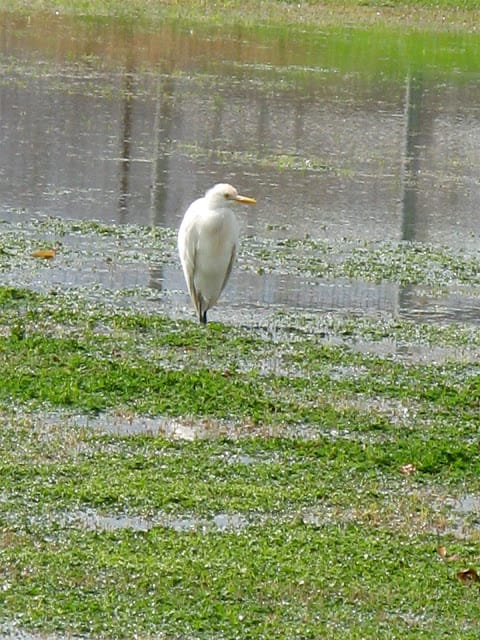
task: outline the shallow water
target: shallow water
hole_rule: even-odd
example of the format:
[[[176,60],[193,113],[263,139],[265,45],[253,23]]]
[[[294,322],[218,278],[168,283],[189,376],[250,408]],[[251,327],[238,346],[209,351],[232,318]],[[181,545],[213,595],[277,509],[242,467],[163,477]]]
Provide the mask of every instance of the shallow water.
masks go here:
[[[150,31],[109,21],[96,22],[46,15],[27,18],[3,14],[0,35],[0,220],[11,222],[40,215],[177,228],[186,205],[217,181],[230,181],[258,200],[258,207],[243,208],[238,212],[244,233],[261,237],[265,234],[301,238],[408,241],[436,243],[477,255],[480,248],[479,222],[480,200],[480,73],[474,63],[480,48],[475,38],[457,34],[394,34],[371,30],[335,29],[314,33],[269,28],[224,30],[170,23]],[[236,305],[384,312],[420,320],[444,319],[477,322],[480,317],[480,299],[461,291],[429,296],[393,285],[345,281],[306,281],[291,274],[254,276],[237,270],[224,297],[224,313],[236,316]],[[178,292],[185,290],[179,267],[155,270],[139,264],[106,267],[100,259],[98,264],[52,266],[36,275],[35,286],[96,286],[110,289],[139,287]],[[180,294],[167,304],[188,309],[186,295]],[[6,280],[28,283],[29,273],[13,273]]]
[[[88,530],[99,530],[112,531],[124,529],[131,529],[135,531],[147,531],[156,526],[172,529],[178,532],[199,531],[223,531],[242,530],[252,523],[245,515],[238,513],[220,513],[208,518],[189,515],[178,516],[167,514],[158,514],[154,517],[146,517],[123,515],[103,515],[91,510],[86,511],[80,511],[70,514],[65,518],[74,526],[79,526]]]

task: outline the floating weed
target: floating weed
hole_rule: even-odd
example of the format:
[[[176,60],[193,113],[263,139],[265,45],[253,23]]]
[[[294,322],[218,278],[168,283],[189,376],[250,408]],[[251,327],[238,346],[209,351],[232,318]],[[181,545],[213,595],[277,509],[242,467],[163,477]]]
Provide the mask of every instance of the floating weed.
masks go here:
[[[343,264],[344,272],[346,276],[369,280],[373,279],[377,281],[394,281],[400,284],[423,284],[433,286],[448,286],[453,282],[475,284],[480,284],[480,270],[478,264],[478,257],[469,257],[452,251],[446,248],[434,247],[424,243],[403,243],[395,244],[387,243],[379,247],[374,244],[361,248],[356,248]]]
[[[177,145],[176,152],[196,160],[203,159],[207,159],[214,162],[227,165],[242,165],[255,166],[259,168],[274,168],[280,170],[317,172],[335,172],[340,170],[334,168],[324,159],[311,156],[305,158],[295,154],[288,154],[284,153],[280,154],[272,155],[256,152],[248,151],[212,149],[202,147],[196,143],[194,144],[182,143]]]
[[[264,274],[282,273],[310,279],[346,279],[377,283],[388,282],[403,287],[418,285],[426,287],[432,296],[456,287],[469,287],[469,295],[478,297],[480,278],[477,255],[464,255],[449,248],[410,242],[395,243],[381,242],[362,243],[344,240],[333,243],[311,238],[261,238],[256,236],[243,238],[239,259],[239,269]],[[25,270],[26,256],[28,273],[36,269],[46,271],[50,265],[30,257],[32,253],[48,238],[57,250],[55,264],[61,266],[83,264],[90,259],[117,268],[121,265],[143,264],[153,266],[178,263],[175,230],[135,225],[108,225],[93,221],[71,221],[48,217],[26,222],[20,226],[7,224],[2,235],[0,258],[0,269],[15,269],[16,277]]]
[[[310,239],[267,239],[251,238],[245,249],[247,264],[261,260],[271,271],[284,270],[302,275],[319,276],[326,278],[346,278],[374,282],[394,282],[403,286],[420,284],[440,290],[455,283],[476,286],[480,285],[480,270],[478,264],[478,255],[466,256],[448,248],[408,242],[399,243],[383,242],[359,243],[350,240],[339,242],[334,245],[325,241]]]

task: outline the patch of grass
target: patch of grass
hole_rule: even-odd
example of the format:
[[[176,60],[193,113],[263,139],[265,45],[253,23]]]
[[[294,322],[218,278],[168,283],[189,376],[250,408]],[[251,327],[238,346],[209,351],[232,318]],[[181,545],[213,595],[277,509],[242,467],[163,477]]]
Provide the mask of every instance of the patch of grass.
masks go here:
[[[262,351],[267,359],[273,347],[267,339],[261,340],[239,330],[230,333],[224,328],[213,325],[206,331],[193,325],[151,319],[139,316],[101,321],[104,335],[98,335],[92,323],[79,337],[52,336],[30,331],[44,313],[40,304],[30,307],[28,324],[17,323],[7,336],[0,337],[0,357],[10,365],[0,372],[0,401],[35,402],[90,411],[100,411],[116,405],[155,415],[186,415],[230,419],[238,417],[260,424],[285,421],[294,422],[320,423],[324,426],[369,420],[362,413],[356,417],[347,409],[335,410],[335,403],[341,395],[360,394],[372,397],[405,398],[436,405],[438,411],[468,413],[478,409],[479,376],[474,374],[469,363],[447,367],[440,365],[415,365],[353,352],[346,346],[317,345],[309,339],[296,340],[293,353],[290,345],[275,345],[275,367],[281,367],[282,373],[259,372],[256,359]],[[140,339],[148,345],[148,358],[137,345]],[[331,375],[343,369],[348,375]]]
[[[476,617],[480,613],[477,589],[459,589],[451,567],[439,560],[430,541],[421,535],[413,547],[410,539],[378,528],[360,528],[354,525],[309,526],[300,521],[280,526],[272,524],[238,533],[177,533],[158,527],[147,533],[117,532],[107,534],[70,532],[43,540],[13,538],[3,555],[9,567],[12,580],[3,591],[3,603],[31,627],[125,638],[137,634],[150,635],[159,629],[169,637],[188,636],[234,638],[247,635],[253,638],[300,636],[310,639],[335,630],[350,637],[391,637],[390,628],[407,638],[451,637],[452,631],[467,638],[474,638]],[[475,557],[473,549],[465,554],[470,559]]]
[[[93,302],[80,294],[40,294],[0,287],[0,445],[4,453],[1,463],[0,539],[2,580],[0,621],[34,630],[112,637],[193,635],[203,638],[316,636],[334,631],[348,637],[391,637],[392,624],[405,637],[448,637],[451,632],[474,638],[478,604],[476,587],[463,587],[454,574],[478,561],[474,543],[479,532],[474,513],[458,515],[448,497],[480,493],[480,456],[476,442],[480,377],[471,362],[420,363],[355,350],[356,340],[383,341],[386,336],[410,344],[478,345],[479,331],[472,327],[435,326],[402,320],[343,317],[278,316],[277,331],[212,324],[205,329],[194,323],[112,307],[107,300]],[[222,437],[185,443],[148,435],[105,436],[65,420],[66,411],[99,413],[109,410],[131,414],[236,422],[241,440]],[[123,528],[89,530],[82,513],[120,519]],[[244,524],[221,531],[213,522],[226,514]],[[446,563],[435,550],[440,543],[457,559]],[[135,531],[135,517],[151,522],[145,531]],[[400,423],[388,407],[405,407]],[[175,519],[191,523],[188,529],[175,529]],[[330,344],[329,336],[342,336],[342,344]],[[301,437],[306,425],[314,437]],[[454,538],[460,527],[464,538]]]
[[[189,144],[183,143],[176,145],[175,151],[181,155],[198,160],[203,159],[207,159],[226,166],[239,165],[250,166],[254,165],[260,168],[272,168],[283,171],[336,172],[340,172],[341,168],[336,168],[330,165],[326,158],[320,158],[312,156],[304,158],[297,154],[292,153],[272,154],[272,155],[253,151],[229,150],[201,148],[199,144]]]
[[[478,8],[476,0],[396,0],[392,3],[381,0],[348,0],[340,5],[333,0],[305,1],[300,4],[273,0],[259,4],[253,0],[206,3],[202,0],[189,0],[185,3],[174,0],[155,1],[151,0],[117,0],[110,2],[103,0],[56,0],[36,0],[26,3],[19,0],[4,0],[4,10],[21,12],[58,11],[89,18],[114,17],[118,19],[142,21],[147,23],[169,18],[207,22],[211,24],[256,24],[260,23],[295,24],[300,20],[302,25],[315,25],[338,24],[342,22],[366,24],[377,23],[418,25],[444,29],[448,26],[463,26],[470,13],[474,14],[468,22],[472,22]],[[445,19],[451,21],[445,26]]]
[[[44,528],[46,519],[61,522],[63,517],[80,509],[96,509],[101,513],[154,515],[158,513],[199,516],[220,513],[262,514],[275,518],[274,514],[294,514],[303,510],[316,509],[328,519],[328,510],[334,508],[339,519],[348,518],[349,509],[354,508],[360,521],[372,514],[385,526],[403,501],[409,504],[408,485],[401,482],[401,467],[413,461],[419,471],[410,489],[415,495],[424,482],[443,482],[452,489],[467,480],[471,491],[479,488],[480,457],[474,443],[433,441],[425,449],[423,438],[408,434],[392,442],[364,444],[347,439],[320,439],[313,441],[279,438],[246,438],[234,443],[227,440],[205,440],[192,443],[177,443],[146,436],[126,439],[94,436],[84,432],[78,436],[78,444],[84,443],[84,450],[74,458],[52,459],[39,451],[36,462],[27,465],[19,465],[18,454],[7,455],[1,466],[4,492],[3,507],[6,519],[11,509],[17,510],[16,529]],[[423,500],[429,526],[438,518],[432,501]],[[351,491],[356,478],[361,479],[356,488],[357,496],[352,500]]]
[[[433,246],[423,243],[406,242],[398,243],[376,241],[368,242],[361,242],[346,240],[333,244],[325,241],[313,239],[281,239],[277,240],[252,238],[245,246],[245,263],[265,263],[269,272],[284,271],[305,276],[310,275],[327,278],[344,278],[374,282],[394,282],[403,286],[421,284],[440,290],[453,284],[480,285],[479,255],[466,255],[462,252],[455,251],[447,247]]]

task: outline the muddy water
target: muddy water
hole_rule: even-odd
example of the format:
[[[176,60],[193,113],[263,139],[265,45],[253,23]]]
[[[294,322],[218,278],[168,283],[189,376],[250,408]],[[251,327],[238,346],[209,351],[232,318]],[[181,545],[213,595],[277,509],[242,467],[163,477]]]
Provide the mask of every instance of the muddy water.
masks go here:
[[[397,34],[339,29],[322,32],[296,32],[271,28],[215,30],[182,24],[166,24],[152,31],[109,22],[76,21],[62,15],[21,17],[2,14],[0,36],[0,222],[44,215],[176,228],[186,205],[217,181],[231,181],[243,192],[258,198],[258,207],[239,212],[244,233],[261,236],[266,233],[298,238],[308,235],[334,242],[342,238],[438,243],[472,253],[479,252],[480,81],[480,45],[466,34]],[[225,297],[225,304],[243,303],[329,309],[385,311],[418,317],[480,319],[479,297],[453,292],[439,298],[392,285],[336,282],[312,283],[289,277],[250,276],[237,272]],[[121,281],[168,291],[184,288],[180,272],[176,267],[157,273],[135,267],[135,274],[121,274]],[[102,270],[90,270],[89,282],[102,277]],[[110,266],[107,286],[116,281]],[[48,280],[54,269],[43,275]]]

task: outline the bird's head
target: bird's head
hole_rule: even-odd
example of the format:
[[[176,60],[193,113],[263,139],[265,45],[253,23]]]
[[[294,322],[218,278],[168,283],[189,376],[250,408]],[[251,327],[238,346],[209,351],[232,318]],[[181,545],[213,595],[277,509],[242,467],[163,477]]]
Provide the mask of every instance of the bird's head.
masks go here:
[[[232,185],[225,183],[219,183],[206,192],[205,198],[213,208],[224,206],[230,202],[237,202],[245,204],[256,204],[256,199],[238,194],[237,190]]]

